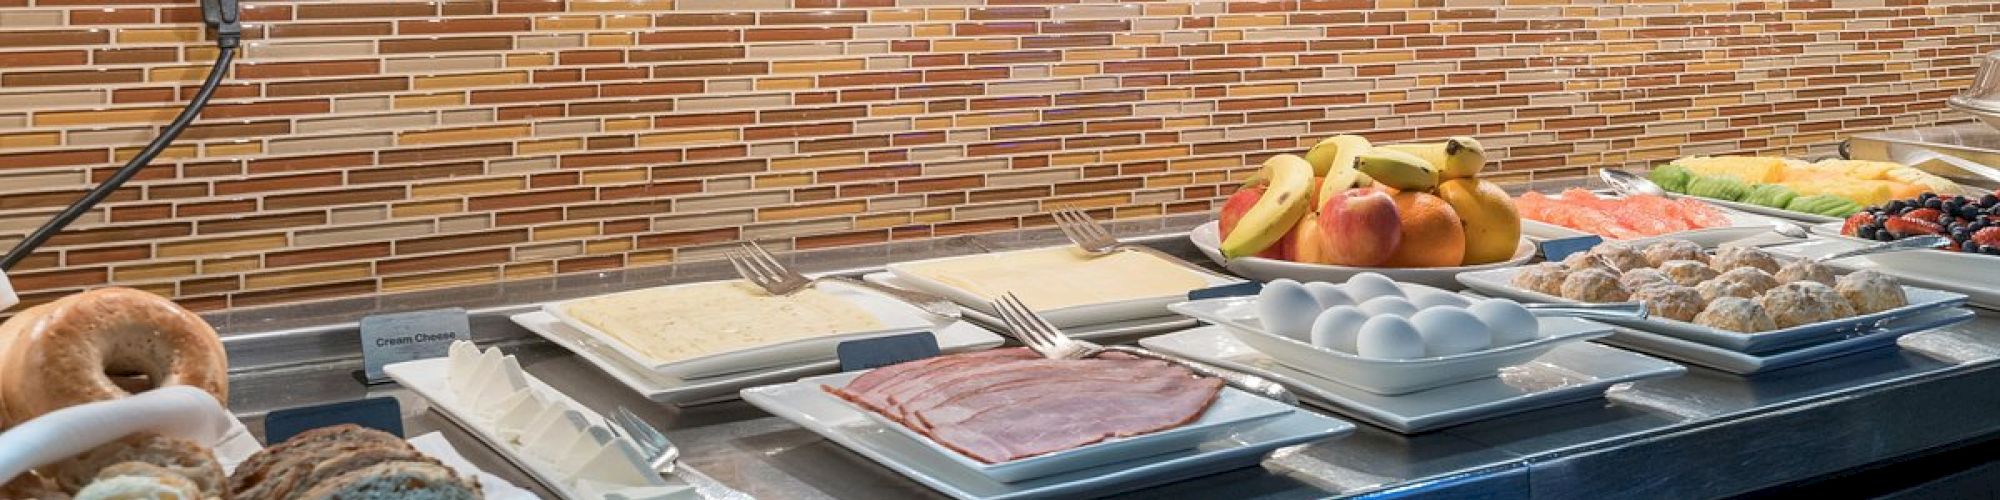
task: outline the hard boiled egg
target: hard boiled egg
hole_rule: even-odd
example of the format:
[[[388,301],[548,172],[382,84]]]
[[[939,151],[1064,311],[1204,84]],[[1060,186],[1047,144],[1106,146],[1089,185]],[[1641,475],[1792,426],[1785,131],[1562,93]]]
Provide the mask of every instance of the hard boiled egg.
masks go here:
[[[1463,295],[1433,288],[1423,287],[1411,287],[1405,291],[1409,301],[1420,310],[1436,307],[1451,307],[1464,308],[1469,307],[1474,300]]]
[[[1472,314],[1461,308],[1453,307],[1435,307],[1420,311],[1409,319],[1424,340],[1427,356],[1445,356],[1479,351],[1490,347],[1493,339],[1488,327]]]
[[[1370,315],[1353,306],[1336,306],[1322,312],[1313,322],[1311,330],[1311,344],[1317,347],[1337,350],[1357,355],[1357,339],[1362,325],[1370,319]]]
[[[1320,307],[1311,294],[1298,282],[1286,278],[1268,282],[1260,292],[1256,303],[1258,315],[1267,332],[1303,341],[1308,341],[1313,321],[1319,315]]]
[[[1410,321],[1400,316],[1381,315],[1372,317],[1362,324],[1356,339],[1356,354],[1364,357],[1380,359],[1411,359],[1420,358],[1425,355],[1425,347],[1422,337]]]
[[[1340,285],[1321,282],[1311,282],[1303,285],[1306,289],[1315,299],[1319,306],[1323,309],[1339,306],[1348,306],[1357,305],[1356,301],[1345,293]]]
[[[1407,318],[1417,313],[1418,309],[1407,300],[1399,296],[1383,296],[1365,301],[1359,307],[1362,311],[1372,316],[1391,315]]]
[[[1387,296],[1404,297],[1404,293],[1394,281],[1378,273],[1366,272],[1352,275],[1346,283],[1345,292],[1354,300],[1358,302],[1365,302],[1374,298]]]
[[[1539,319],[1518,303],[1504,299],[1486,299],[1475,302],[1468,310],[1492,331],[1492,341],[1494,345],[1501,346],[1534,340],[1539,334]]]

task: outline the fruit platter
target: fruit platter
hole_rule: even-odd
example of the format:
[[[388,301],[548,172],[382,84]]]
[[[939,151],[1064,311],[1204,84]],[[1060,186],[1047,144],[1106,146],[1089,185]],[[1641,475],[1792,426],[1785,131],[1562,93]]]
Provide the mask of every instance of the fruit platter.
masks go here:
[[[1598,303],[1634,301],[1645,303],[1652,316],[1642,319],[1608,319],[1604,321],[1740,352],[1767,353],[1837,340],[1851,334],[1868,331],[1885,321],[1964,304],[1966,295],[1907,286],[1887,274],[1865,270],[1842,274],[1824,263],[1785,257],[1751,246],[1725,246],[1712,255],[1690,242],[1667,240],[1641,246],[1615,242],[1604,243],[1556,262],[1464,274],[1459,277],[1468,287],[1488,295],[1542,303]]]
[[[1340,282],[1360,272],[1379,272],[1395,280],[1457,289],[1454,277],[1458,272],[1517,265],[1534,257],[1534,244],[1521,236],[1521,220],[1510,197],[1494,183],[1477,177],[1486,162],[1482,146],[1472,137],[1456,137],[1433,143],[1373,145],[1360,136],[1342,135],[1322,140],[1302,155],[1282,154],[1270,158],[1222,207],[1218,220],[1195,228],[1189,236],[1196,246],[1218,264],[1239,275],[1258,280],[1289,279]]]
[[[1963,189],[1951,180],[1896,163],[1875,161],[1830,159],[1813,163],[1778,157],[1719,156],[1682,158],[1654,168],[1647,174],[1650,180],[1670,192],[1703,198],[1722,206],[1748,212],[1816,223],[1838,221],[1869,206],[1880,205],[1894,199],[1913,198],[1924,192],[1957,194]]]
[[[1638,243],[1664,238],[1692,241],[1704,247],[1711,247],[1768,232],[1773,220],[1766,216],[1718,208],[1703,200],[1690,197],[1670,198],[1649,194],[1605,195],[1579,188],[1572,188],[1555,195],[1531,191],[1516,198],[1515,203],[1522,218],[1523,233],[1531,238],[1552,239],[1597,235],[1608,239]]]
[[[1943,235],[1951,242],[1941,249],[1867,255],[1861,258],[1880,266],[1883,270],[1903,274],[1945,277],[1945,281],[1964,284],[1949,288],[2000,289],[2000,193],[1988,193],[1975,197],[1960,195],[1942,195],[1927,192],[1912,198],[1895,200],[1865,209],[1841,222],[1825,224],[1823,233],[1835,233],[1831,229],[1838,224],[1838,233],[1843,239],[1856,244],[1891,241],[1919,235]]]

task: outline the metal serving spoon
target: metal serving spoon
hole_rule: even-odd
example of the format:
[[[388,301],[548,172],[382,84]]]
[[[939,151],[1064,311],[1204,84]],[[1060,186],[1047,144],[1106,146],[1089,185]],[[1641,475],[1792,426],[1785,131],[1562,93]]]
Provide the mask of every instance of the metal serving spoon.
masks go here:
[[[1621,195],[1644,194],[1666,197],[1674,196],[1657,184],[1642,176],[1626,171],[1618,169],[1605,168],[1599,170],[1599,177],[1616,192]]]

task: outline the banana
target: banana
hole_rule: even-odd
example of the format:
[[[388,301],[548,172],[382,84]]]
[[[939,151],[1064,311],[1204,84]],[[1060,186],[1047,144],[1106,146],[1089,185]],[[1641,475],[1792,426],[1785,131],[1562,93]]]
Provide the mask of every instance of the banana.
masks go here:
[[[1370,144],[1365,138],[1353,135],[1339,135],[1321,141],[1313,146],[1306,154],[1304,158],[1315,167],[1316,174],[1324,179],[1313,198],[1312,208],[1317,209],[1320,200],[1329,199],[1330,195],[1356,187],[1364,187],[1373,181],[1354,168],[1355,158],[1370,149]]]
[[[1308,210],[1314,176],[1311,164],[1296,155],[1282,154],[1265,161],[1259,175],[1267,180],[1267,190],[1238,222],[1222,243],[1221,250],[1225,258],[1235,258],[1257,254],[1275,244],[1294,227]]]
[[[1471,178],[1476,177],[1486,162],[1483,146],[1473,137],[1449,137],[1446,141],[1438,142],[1382,145],[1377,147],[1405,152],[1427,160],[1440,171],[1440,179]]]
[[[1403,151],[1376,147],[1356,157],[1356,168],[1376,182],[1401,191],[1426,191],[1436,186],[1439,181],[1438,169],[1421,157]]]

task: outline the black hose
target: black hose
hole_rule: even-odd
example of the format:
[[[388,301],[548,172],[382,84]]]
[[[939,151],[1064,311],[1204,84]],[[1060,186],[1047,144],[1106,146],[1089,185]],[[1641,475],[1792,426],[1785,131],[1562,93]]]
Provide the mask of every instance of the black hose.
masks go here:
[[[198,116],[213,95],[230,66],[236,51],[234,42],[222,46],[207,77],[199,90],[176,118],[165,127],[159,135],[135,156],[103,182],[26,237],[0,260],[0,270],[11,270],[50,238],[102,201],[133,177],[176,139]]]

